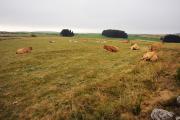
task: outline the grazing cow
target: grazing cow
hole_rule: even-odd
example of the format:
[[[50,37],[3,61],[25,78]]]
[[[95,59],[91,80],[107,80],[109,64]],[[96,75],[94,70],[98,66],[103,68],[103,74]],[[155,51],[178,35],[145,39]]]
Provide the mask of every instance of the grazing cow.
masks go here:
[[[135,44],[131,46],[131,50],[139,50],[140,48],[136,43]]]
[[[119,50],[119,48],[115,46],[112,46],[104,45],[104,49],[108,50],[106,51],[114,52],[118,52]]]
[[[32,49],[32,47],[29,47],[25,48],[21,48],[16,51],[16,54],[19,54],[30,53]]]
[[[145,53],[141,59],[141,60],[150,61],[157,61],[158,59],[157,53],[154,51],[153,52],[149,52]]]
[[[155,43],[150,46],[150,51],[157,51],[161,49],[162,45],[161,43]]]

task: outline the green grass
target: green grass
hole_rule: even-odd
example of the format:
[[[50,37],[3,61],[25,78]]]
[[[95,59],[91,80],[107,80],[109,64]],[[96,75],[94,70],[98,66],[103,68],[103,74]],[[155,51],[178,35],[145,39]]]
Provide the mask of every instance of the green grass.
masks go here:
[[[53,37],[57,36],[55,37],[59,36],[59,33],[57,32],[30,32],[32,33],[28,32],[16,32],[12,33],[0,34],[1,37],[0,41],[2,39],[7,39],[6,37],[22,37],[20,36],[27,37],[32,37],[32,35],[38,36],[41,37],[50,37],[51,35],[51,37],[55,36]],[[164,35],[157,35],[139,34],[135,35],[137,34],[129,34],[128,36],[128,40],[139,40],[152,41],[156,41],[160,42],[160,37]],[[127,39],[119,38],[111,38],[103,36],[102,35],[101,33],[76,33],[75,36],[77,38],[89,38],[100,39],[115,40],[125,40]],[[5,38],[3,38],[2,37],[4,36]]]
[[[160,42],[160,37],[163,35],[129,35],[129,38],[127,39],[132,40],[142,40],[151,41],[155,41]]]
[[[0,119],[7,120],[31,119],[34,120],[62,120],[66,119],[73,120],[112,120],[129,119],[123,116],[124,113],[132,114],[134,109],[137,105],[139,100],[139,96],[142,96],[142,100],[150,97],[160,90],[166,89],[171,91],[173,89],[174,94],[178,93],[178,87],[175,83],[175,78],[171,78],[172,87],[164,88],[164,86],[156,83],[165,75],[171,77],[177,72],[170,65],[179,66],[180,49],[178,44],[165,44],[163,50],[159,52],[160,60],[154,63],[140,61],[141,56],[147,51],[147,47],[153,42],[137,41],[142,50],[134,51],[129,50],[130,44],[124,43],[120,43],[118,40],[102,38],[98,35],[91,37],[81,35],[81,37],[76,36],[71,38],[55,37],[22,37],[11,40],[4,40],[0,41],[0,84]],[[17,48],[32,46],[33,50],[32,53],[23,55],[15,55]],[[103,49],[104,44],[119,46],[120,51],[116,53],[112,53],[108,52]],[[50,39],[52,41],[56,41],[56,43],[49,43]],[[139,111],[139,105],[137,111],[139,115]],[[73,40],[78,42],[69,42]],[[137,118],[132,115],[133,119]],[[106,40],[106,43],[101,42]],[[163,83],[169,82],[168,80]]]
[[[128,36],[128,40],[139,40],[152,41],[156,41],[160,42],[160,39],[161,35],[141,35],[129,34]],[[91,33],[87,34],[77,34],[76,37],[83,38],[90,38],[103,39],[118,40],[125,40],[127,39],[117,38],[110,38],[103,36],[99,33],[89,34]]]
[[[77,37],[86,38],[106,38],[99,33],[90,33],[88,34],[76,34]]]

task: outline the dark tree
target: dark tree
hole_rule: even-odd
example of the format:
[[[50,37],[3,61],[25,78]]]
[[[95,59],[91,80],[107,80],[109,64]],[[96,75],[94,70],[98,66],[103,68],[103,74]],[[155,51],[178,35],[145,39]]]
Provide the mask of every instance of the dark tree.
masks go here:
[[[60,34],[62,36],[66,37],[70,37],[74,36],[74,35],[73,31],[72,31],[68,29],[63,29]]]
[[[31,34],[31,37],[37,37],[37,35],[33,34]]]
[[[169,42],[176,43],[180,43],[180,36],[176,35],[166,35],[166,36],[159,38],[163,41],[161,42]]]
[[[115,38],[128,38],[127,32],[126,34],[125,32],[120,30],[116,30],[108,29],[109,30],[104,30],[102,33],[103,36]]]

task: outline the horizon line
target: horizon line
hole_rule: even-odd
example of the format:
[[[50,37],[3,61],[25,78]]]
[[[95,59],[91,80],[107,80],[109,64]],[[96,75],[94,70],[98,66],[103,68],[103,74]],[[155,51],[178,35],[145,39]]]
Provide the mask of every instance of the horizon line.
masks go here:
[[[51,27],[46,27],[30,26],[22,26],[6,25],[0,25],[0,31],[15,32],[59,32],[63,29],[69,29],[73,31],[75,33],[102,33],[103,30],[111,29],[122,30],[129,34],[179,34],[180,32],[174,31],[169,32],[167,31],[162,32],[150,30],[146,30],[147,31],[145,32],[142,31],[146,31],[144,30],[135,30],[129,29],[129,30],[126,28],[121,29],[115,28],[106,28],[108,29],[102,28],[77,28],[69,26]],[[136,31],[138,32],[133,32]]]
[[[5,31],[1,30],[3,31],[0,30],[0,32],[4,32],[15,33],[46,33],[50,32],[51,33],[61,33],[58,31]],[[165,35],[165,33],[128,33],[126,34],[135,35]],[[74,34],[103,34],[100,32],[74,32]],[[180,34],[178,33],[169,33],[172,34]]]

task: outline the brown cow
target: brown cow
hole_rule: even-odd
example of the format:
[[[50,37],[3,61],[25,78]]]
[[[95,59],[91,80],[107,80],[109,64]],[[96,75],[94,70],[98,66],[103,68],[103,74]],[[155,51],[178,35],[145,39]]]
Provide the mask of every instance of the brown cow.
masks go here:
[[[145,53],[141,59],[141,60],[152,61],[157,61],[158,59],[157,53],[154,51],[153,52],[149,52]]]
[[[104,49],[108,50],[106,51],[114,52],[118,52],[119,50],[119,48],[115,46],[112,46],[104,45]]]
[[[22,54],[31,52],[32,48],[33,47],[29,47],[25,48],[21,48],[16,51],[16,54]]]
[[[150,46],[150,51],[157,51],[161,49],[162,45],[161,43],[155,43]]]
[[[131,46],[131,50],[139,50],[140,48],[136,43],[135,44]]]

